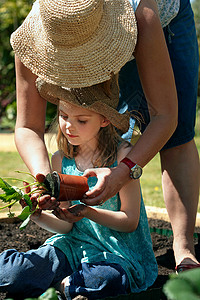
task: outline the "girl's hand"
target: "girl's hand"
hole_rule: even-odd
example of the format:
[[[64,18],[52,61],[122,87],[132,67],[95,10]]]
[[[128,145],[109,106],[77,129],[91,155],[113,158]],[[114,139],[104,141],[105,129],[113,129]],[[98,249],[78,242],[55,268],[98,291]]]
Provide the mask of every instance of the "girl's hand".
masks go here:
[[[57,207],[53,212],[54,215],[58,218],[62,220],[66,221],[70,223],[72,223],[76,222],[80,220],[84,217],[84,213],[86,209],[87,209],[85,205],[81,204],[76,205],[72,206],[67,209],[68,208],[63,208]]]

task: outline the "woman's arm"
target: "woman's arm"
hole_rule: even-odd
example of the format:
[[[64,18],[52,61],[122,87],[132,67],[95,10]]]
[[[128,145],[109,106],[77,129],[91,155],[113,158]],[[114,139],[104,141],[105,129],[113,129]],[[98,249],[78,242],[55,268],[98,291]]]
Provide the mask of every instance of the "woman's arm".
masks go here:
[[[138,28],[138,36],[137,45],[135,51],[135,56],[139,74],[143,89],[147,100],[150,116],[150,122],[143,134],[127,157],[128,157],[142,167],[146,165],[164,145],[173,133],[177,125],[178,115],[178,106],[176,89],[174,77],[169,55],[159,17],[156,4],[154,0],[142,0],[137,9],[136,13]]]
[[[15,131],[15,142],[20,155],[30,171],[34,175],[41,173],[45,175],[51,171],[47,150],[44,141],[45,122],[46,110],[46,101],[41,97],[37,91],[35,84],[36,77],[30,70],[26,68],[16,56],[15,60],[16,72],[16,79],[17,101],[17,117]]]
[[[130,152],[127,157],[142,167],[144,167],[161,149],[173,133],[177,125],[178,109],[176,88],[171,64],[168,52],[158,14],[156,4],[154,0],[141,0],[136,12],[136,16],[138,27],[138,39],[135,52],[135,56],[141,81],[148,104],[150,115],[150,122],[143,134]],[[88,197],[84,202],[89,205],[96,205],[103,200],[105,201],[118,192],[121,187],[129,181],[129,176],[130,170],[124,163],[120,163],[116,168],[110,169],[93,169],[85,171],[85,176],[97,176],[98,180],[97,184],[94,189],[86,193]]]

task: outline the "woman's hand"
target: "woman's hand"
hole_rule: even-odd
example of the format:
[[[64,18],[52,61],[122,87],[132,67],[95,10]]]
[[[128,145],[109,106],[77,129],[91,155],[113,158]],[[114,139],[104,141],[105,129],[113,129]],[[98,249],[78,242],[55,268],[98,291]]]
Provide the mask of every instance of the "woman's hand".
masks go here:
[[[83,199],[82,202],[88,205],[97,205],[101,204],[106,201],[110,198],[117,194],[124,184],[125,184],[130,180],[129,174],[130,172],[126,165],[122,163],[120,163],[117,167],[113,168],[105,168],[89,169],[84,172],[83,176],[87,177],[93,177],[93,176],[97,177],[98,181],[94,188],[86,193],[86,198]]]

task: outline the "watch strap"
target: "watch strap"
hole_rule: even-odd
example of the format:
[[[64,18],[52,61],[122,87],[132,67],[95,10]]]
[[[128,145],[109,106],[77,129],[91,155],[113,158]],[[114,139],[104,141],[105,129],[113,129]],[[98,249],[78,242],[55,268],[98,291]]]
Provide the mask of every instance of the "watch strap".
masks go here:
[[[119,162],[121,162],[125,164],[129,167],[130,170],[137,164],[133,162],[128,158],[126,157]]]

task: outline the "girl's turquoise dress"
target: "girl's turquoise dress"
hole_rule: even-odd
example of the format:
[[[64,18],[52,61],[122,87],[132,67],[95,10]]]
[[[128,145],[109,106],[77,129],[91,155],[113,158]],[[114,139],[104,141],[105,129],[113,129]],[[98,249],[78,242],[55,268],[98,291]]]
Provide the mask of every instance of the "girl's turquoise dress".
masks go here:
[[[57,234],[48,239],[45,243],[57,247],[64,252],[70,264],[73,271],[77,270],[80,263],[85,262],[92,263],[104,261],[110,263],[117,263],[124,269],[128,276],[130,285],[131,292],[139,292],[146,289],[153,284],[157,276],[157,263],[153,252],[151,239],[147,217],[142,197],[141,197],[140,221],[137,228],[134,232],[126,233],[113,230],[98,224],[86,218],[74,223],[72,230],[67,234]],[[80,175],[84,174],[77,169],[74,158],[71,160],[64,157],[62,163],[62,174]],[[120,202],[119,195],[117,194],[104,203],[100,208],[114,211],[118,211],[120,208]],[[90,177],[88,181],[90,189],[94,187],[97,181],[96,177]],[[80,203],[80,201],[72,201],[72,205]],[[112,165],[112,167],[116,166],[117,162]]]

